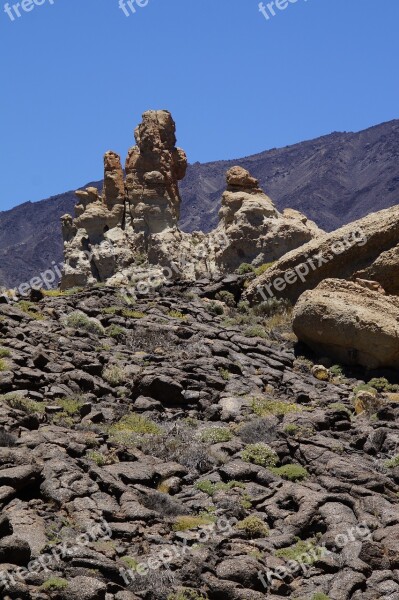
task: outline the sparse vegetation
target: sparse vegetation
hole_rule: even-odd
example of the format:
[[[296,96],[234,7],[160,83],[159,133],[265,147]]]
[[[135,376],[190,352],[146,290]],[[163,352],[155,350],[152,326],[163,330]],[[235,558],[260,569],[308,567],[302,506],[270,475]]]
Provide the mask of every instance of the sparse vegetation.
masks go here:
[[[399,467],[399,454],[393,458],[389,460],[385,461],[385,463],[384,463],[386,468],[394,468]]]
[[[140,311],[128,309],[123,309],[122,312],[122,316],[126,318],[141,319],[145,317],[146,316],[145,313]]]
[[[288,561],[298,561],[311,566],[316,560],[322,556],[323,549],[318,547],[314,538],[307,540],[299,540],[293,545],[289,547],[280,549],[275,552],[275,555]]]
[[[161,427],[154,422],[136,413],[129,413],[123,417],[117,422],[110,426],[108,431],[111,439],[119,443],[128,444],[135,441],[135,436],[140,435],[160,435],[162,431]]]
[[[222,290],[216,294],[216,299],[223,302],[228,306],[230,307],[234,307],[235,305],[235,299],[233,294],[232,293],[225,290]]]
[[[240,275],[250,274],[255,273],[255,267],[252,265],[248,263],[242,263],[236,270],[236,272]]]
[[[247,536],[253,539],[267,537],[269,534],[269,530],[265,523],[258,517],[254,515],[247,517],[241,521],[236,524],[237,529],[244,531]]]
[[[262,466],[273,467],[277,464],[278,460],[278,456],[272,448],[266,444],[262,443],[258,443],[256,444],[250,444],[245,447],[241,454],[243,460],[247,462],[253,463]]]
[[[229,380],[231,376],[230,372],[227,369],[221,368],[220,367],[219,372],[220,376],[226,381],[228,381]]]
[[[44,403],[40,403],[27,398],[21,394],[16,392],[11,392],[0,397],[0,402],[4,402],[11,408],[15,410],[19,410],[28,414],[36,414],[34,413],[43,414],[45,411],[45,407]]]
[[[220,304],[216,302],[211,302],[206,305],[206,309],[211,315],[215,315],[216,316],[221,315],[224,313],[223,306]]]
[[[299,405],[283,401],[265,397],[257,397],[252,400],[251,405],[253,412],[259,416],[263,417],[269,415],[278,415],[276,416],[284,415],[295,412],[300,412],[304,409]]]
[[[235,488],[245,489],[245,485],[244,483],[233,480],[227,483],[220,482],[214,483],[209,480],[202,480],[196,483],[195,487],[201,491],[208,494],[209,496],[213,496],[216,492],[221,491],[228,491]]]
[[[283,466],[279,467],[272,468],[270,469],[272,473],[281,477],[284,479],[295,482],[296,481],[302,481],[306,479],[309,475],[308,471],[300,465],[292,464],[288,464]]]
[[[51,577],[53,578],[50,578],[41,585],[40,588],[41,591],[58,591],[66,589],[68,586],[68,581],[62,578],[55,577]]]
[[[255,274],[257,277],[261,275],[267,271],[271,267],[275,264],[275,261],[271,261],[273,262],[265,263],[263,264],[258,267],[255,268]]]
[[[205,430],[201,433],[201,441],[212,444],[227,442],[231,440],[233,436],[231,430],[226,427],[212,427]]]
[[[0,372],[3,372],[8,370],[8,366],[6,361],[2,359],[0,359]]]
[[[76,329],[82,329],[90,333],[97,335],[103,335],[105,332],[103,327],[97,319],[91,318],[79,311],[76,311],[71,313],[67,316],[65,321],[67,326]]]
[[[175,593],[169,594],[166,600],[208,600],[208,596],[205,594],[192,589],[188,589]]]
[[[35,303],[25,300],[20,300],[18,303],[18,308],[28,316],[33,319],[38,320],[43,320],[44,318],[38,307]]]
[[[118,365],[113,364],[107,366],[103,371],[103,379],[108,382],[111,386],[116,387],[122,385],[126,380],[126,374],[124,369]]]
[[[173,525],[173,531],[186,531],[190,530],[195,529],[202,526],[208,525],[214,522],[214,517],[202,514],[197,516],[185,515],[177,517]]]
[[[10,350],[6,349],[7,348],[0,347],[0,359],[7,358],[8,358],[12,355],[11,354]]]
[[[125,337],[127,332],[126,333],[126,329],[122,327],[115,324],[113,324],[108,327],[105,331],[108,336],[116,339],[120,339]]]

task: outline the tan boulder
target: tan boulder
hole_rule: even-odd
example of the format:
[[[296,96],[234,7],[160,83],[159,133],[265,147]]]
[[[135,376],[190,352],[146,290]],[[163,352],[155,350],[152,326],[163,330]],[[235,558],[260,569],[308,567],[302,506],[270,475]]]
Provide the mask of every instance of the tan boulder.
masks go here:
[[[336,278],[349,279],[355,275],[360,278],[379,281],[384,289],[389,290],[386,279],[382,277],[378,279],[371,271],[365,271],[381,254],[395,247],[399,238],[399,205],[374,213],[334,231],[315,238],[285,255],[263,274],[251,283],[246,293],[246,297],[252,304],[274,296],[289,299],[293,304],[304,291],[315,288],[320,282],[327,278]]]
[[[302,294],[294,308],[293,319],[293,329],[299,340],[305,343],[320,356],[328,356],[338,363],[363,366],[372,369],[383,367],[399,368],[399,299],[395,296],[386,296],[376,291],[367,289],[353,282],[337,279],[326,279],[315,288]]]
[[[371,265],[365,269],[356,273],[354,277],[370,279],[379,283],[388,294],[399,295],[399,244],[393,248],[381,253]]]

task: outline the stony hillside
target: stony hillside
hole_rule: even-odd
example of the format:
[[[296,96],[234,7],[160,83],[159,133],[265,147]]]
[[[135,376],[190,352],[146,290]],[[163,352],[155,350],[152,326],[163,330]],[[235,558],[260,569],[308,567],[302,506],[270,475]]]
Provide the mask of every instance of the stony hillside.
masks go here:
[[[273,198],[279,210],[288,207],[300,210],[324,229],[329,231],[372,212],[394,205],[398,202],[399,176],[398,160],[399,152],[399,121],[391,121],[358,133],[337,133],[284,148],[267,151],[250,157],[229,161],[189,165],[186,177],[180,185],[183,199],[181,223],[183,229],[187,231],[198,229],[209,231],[215,227],[227,170],[236,163],[249,170],[260,182],[261,187]],[[33,204],[28,203],[9,211],[0,214],[0,285],[13,286],[29,279],[50,265],[52,260],[62,261],[62,252],[59,219],[63,214],[72,212],[76,200],[73,193],[69,192],[48,200]]]
[[[384,379],[371,382],[378,390],[373,406],[363,406],[358,386],[363,372],[344,373],[336,366],[329,371],[294,352],[289,312],[277,311],[272,317],[238,302],[244,282],[237,276],[218,282],[166,286],[130,304],[117,289],[99,287],[76,293],[55,293],[35,304],[26,301],[0,304],[0,556],[3,599],[44,600],[275,600],[286,598],[301,600],[397,600],[399,596],[399,527],[398,484],[399,403]]]

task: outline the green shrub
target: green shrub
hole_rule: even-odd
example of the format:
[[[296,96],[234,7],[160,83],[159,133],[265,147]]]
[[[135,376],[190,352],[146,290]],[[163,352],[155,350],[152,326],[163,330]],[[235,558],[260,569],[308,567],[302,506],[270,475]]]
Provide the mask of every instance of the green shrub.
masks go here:
[[[42,591],[50,591],[63,590],[67,588],[68,586],[68,581],[62,578],[55,577],[51,577],[53,578],[50,578],[41,585],[39,589]]]
[[[375,378],[371,379],[368,383],[368,385],[375,389],[379,392],[396,392],[399,390],[399,386],[394,384],[390,384],[386,378],[380,377],[382,378]]]
[[[333,365],[329,370],[332,375],[338,377],[342,377],[344,374],[342,367],[339,365]]]
[[[201,491],[208,494],[209,496],[213,496],[216,492],[221,491],[228,491],[235,488],[245,489],[245,485],[244,483],[233,480],[227,483],[219,482],[213,483],[209,480],[203,480],[196,483],[195,487]]]
[[[113,440],[122,443],[128,443],[134,441],[134,436],[147,434],[152,435],[160,435],[162,431],[161,427],[154,422],[136,413],[129,413],[123,417],[117,422],[109,427],[109,434]]]
[[[18,393],[12,392],[0,397],[0,400],[6,403],[9,407],[13,409],[22,411],[28,414],[44,414],[45,410],[45,406],[44,403],[40,403],[32,400],[21,395]]]
[[[179,311],[175,310],[171,310],[168,312],[168,316],[176,319],[185,320],[187,319],[187,315],[186,315]]]
[[[18,302],[18,308],[27,315],[32,318],[36,320],[43,320],[44,316],[40,313],[40,311],[35,303],[26,300],[22,300]]]
[[[266,444],[262,443],[255,444],[248,444],[242,452],[241,454],[242,458],[245,462],[250,462],[262,466],[273,467],[277,464],[278,460],[277,454],[275,452],[271,447]]]
[[[220,376],[226,381],[228,381],[229,380],[231,376],[230,372],[227,369],[221,368],[220,367],[219,372]]]
[[[222,306],[216,302],[211,302],[206,305],[206,309],[211,315],[215,315],[216,316],[221,315],[224,313],[223,306]]]
[[[240,301],[237,306],[237,309],[240,314],[248,314],[250,311],[250,305],[248,301]]]
[[[8,370],[8,366],[6,362],[2,359],[0,359],[0,372],[6,371]]]
[[[251,538],[261,538],[269,536],[269,530],[265,523],[259,517],[255,516],[249,516],[244,519],[236,524],[237,529],[242,530]]]
[[[284,428],[284,433],[286,433],[288,435],[295,435],[297,434],[299,430],[299,426],[295,424],[291,423],[292,424],[287,424]]]
[[[75,311],[68,315],[66,319],[66,326],[76,329],[82,329],[90,333],[98,335],[104,335],[104,329],[101,324],[97,319],[91,318],[79,311]]]
[[[243,275],[256,272],[255,271],[255,267],[252,265],[248,263],[242,263],[236,270],[236,271],[239,275]]]
[[[283,466],[270,469],[272,473],[276,474],[284,479],[295,482],[296,481],[302,481],[306,479],[309,475],[308,471],[300,465],[292,464],[288,464]]]
[[[207,443],[214,444],[219,443],[228,442],[232,439],[233,435],[230,429],[226,427],[212,427],[207,429],[202,432],[200,438],[202,442]]]
[[[195,516],[186,515],[177,517],[173,526],[173,531],[186,531],[190,530],[195,529],[201,526],[208,525],[214,522],[215,520],[212,516],[206,515],[201,515]]]
[[[386,468],[394,468],[399,467],[399,454],[393,458],[389,460],[385,461],[385,463],[384,463]]]
[[[273,262],[265,263],[256,268],[255,267],[255,272],[256,276],[260,276],[261,275],[268,270],[272,266],[276,263],[275,262],[274,260]]]
[[[272,297],[262,302],[253,307],[253,311],[256,316],[266,317],[268,318],[273,316],[277,314],[282,314],[292,309],[290,302],[288,300]]]
[[[326,595],[323,593],[315,593],[312,597],[312,599],[310,600],[330,600],[330,597]]]
[[[247,337],[255,337],[265,338],[269,337],[264,327],[260,325],[255,325],[248,327],[244,332]]]
[[[259,416],[264,417],[272,414],[278,416],[289,414],[289,413],[300,412],[304,409],[299,405],[283,401],[260,397],[258,398],[254,398],[251,403],[251,407],[255,414]]]
[[[133,310],[127,309],[123,309],[122,312],[122,316],[126,318],[141,319],[145,317],[146,316],[144,312]]]
[[[108,382],[111,386],[116,387],[126,382],[126,374],[124,369],[117,365],[110,365],[104,368],[102,376],[104,380]]]
[[[305,540],[307,541],[300,540],[290,547],[280,549],[275,552],[275,556],[286,560],[287,561],[294,561],[301,562],[307,565],[312,565],[319,558],[323,556],[323,548],[315,545],[315,539]]]
[[[11,355],[11,351],[5,348],[0,347],[0,359],[5,358],[9,358]]]
[[[106,329],[106,333],[108,336],[116,339],[125,337],[126,335],[126,329],[117,325],[113,324]]]
[[[234,307],[235,305],[235,299],[234,295],[226,290],[222,290],[216,294],[216,299],[223,302],[228,306],[230,307]]]

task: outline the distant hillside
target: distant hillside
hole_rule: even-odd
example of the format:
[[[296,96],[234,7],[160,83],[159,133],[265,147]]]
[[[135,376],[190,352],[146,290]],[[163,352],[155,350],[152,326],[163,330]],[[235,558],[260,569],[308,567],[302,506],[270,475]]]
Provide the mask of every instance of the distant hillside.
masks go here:
[[[325,229],[329,231],[372,212],[397,204],[399,199],[399,119],[356,133],[336,133],[283,148],[270,150],[249,157],[233,160],[191,165],[181,186],[183,200],[181,220],[181,228],[189,232],[195,229],[208,231],[216,225],[221,195],[225,187],[224,175],[227,169],[236,163],[243,166],[259,179],[263,188],[272,198],[280,210],[288,206],[301,211]],[[9,211],[0,213],[0,285],[11,287],[28,280],[52,265],[52,261],[62,262],[62,244],[59,220],[63,214],[72,212],[75,201],[74,192],[68,192],[37,203],[25,203]],[[101,181],[91,185],[101,186]]]

